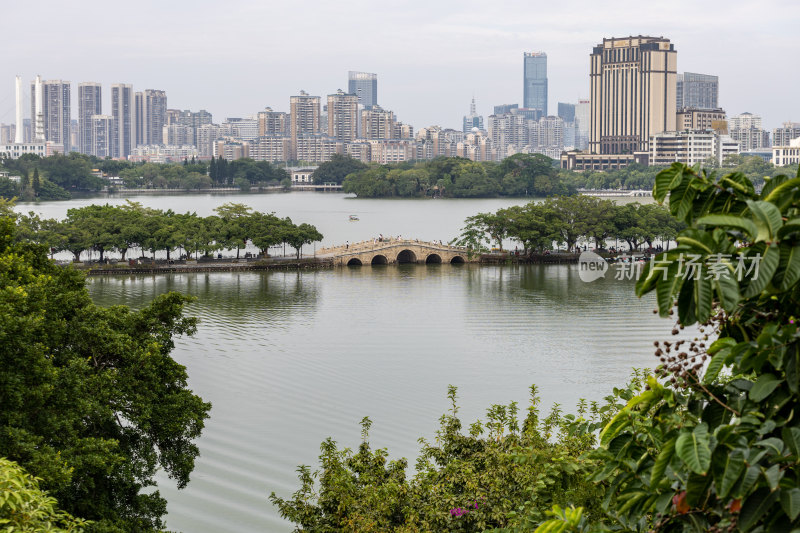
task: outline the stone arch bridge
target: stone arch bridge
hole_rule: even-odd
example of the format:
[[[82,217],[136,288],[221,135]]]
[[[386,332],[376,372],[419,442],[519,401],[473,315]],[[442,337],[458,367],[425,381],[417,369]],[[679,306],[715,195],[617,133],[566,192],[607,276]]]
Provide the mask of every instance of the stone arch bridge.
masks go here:
[[[317,251],[316,256],[320,258],[332,258],[334,266],[386,265],[391,264],[437,264],[448,263],[457,264],[475,261],[468,256],[466,248],[451,246],[445,244],[406,239],[385,239],[381,241],[373,240],[326,248]]]

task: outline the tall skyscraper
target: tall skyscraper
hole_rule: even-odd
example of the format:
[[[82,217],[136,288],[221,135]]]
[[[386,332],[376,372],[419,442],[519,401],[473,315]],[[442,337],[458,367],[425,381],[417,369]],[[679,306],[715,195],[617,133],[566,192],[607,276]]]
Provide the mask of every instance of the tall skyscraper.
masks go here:
[[[700,109],[718,109],[718,98],[719,80],[717,76],[685,72],[677,75],[676,107],[679,110],[685,107],[692,107]]]
[[[477,114],[475,98],[473,96],[470,107],[470,114],[463,117],[462,131],[465,133],[471,133],[473,128],[478,128],[478,130],[484,130],[484,120],[483,116]]]
[[[340,89],[336,93],[328,95],[327,101],[328,117],[328,136],[341,141],[349,142],[355,140],[357,136],[358,124],[358,98],[356,94],[351,94],[345,93]]]
[[[297,154],[298,138],[303,135],[316,134],[320,132],[320,96],[310,96],[306,92],[301,90],[299,95],[290,97],[290,119],[291,125],[292,159],[297,159]]]
[[[160,145],[164,143],[163,138],[163,127],[166,123],[167,107],[167,97],[165,91],[148,89],[143,92],[138,92],[134,94],[135,108],[136,145]]]
[[[358,98],[358,103],[368,109],[378,104],[377,97],[377,74],[364,72],[348,71],[348,93],[355,94]]]
[[[145,90],[144,94],[145,106],[147,110],[147,144],[154,145],[159,145],[164,143],[163,138],[163,127],[166,122],[167,98],[165,91],[159,90]]]
[[[71,113],[71,85],[69,81],[55,80],[49,80],[31,83],[31,103],[32,111],[31,115],[34,121],[36,131],[35,135],[37,138],[41,136],[45,140],[63,146],[64,153],[69,153],[72,148],[70,141]],[[36,83],[40,83],[41,111],[36,111]]]
[[[91,135],[89,139],[91,146],[88,153],[99,158],[112,157],[113,132],[114,130],[113,124],[114,120],[112,116],[98,114],[92,116],[90,119],[91,126],[90,131]]]
[[[135,92],[134,95],[134,142],[132,148],[146,144],[145,139],[145,122],[146,112],[144,102],[144,92]]]
[[[676,103],[677,53],[669,40],[662,37],[631,36],[624,38],[610,38],[595,46],[590,57],[591,106],[590,151],[596,154],[630,154],[637,151],[648,151],[650,135],[676,129]]]
[[[102,89],[100,83],[90,82],[78,83],[78,105],[79,109],[78,116],[78,124],[79,130],[78,147],[80,152],[84,154],[93,154],[92,131],[93,125],[92,118],[93,116],[102,114]]]
[[[542,116],[548,116],[548,90],[547,67],[547,55],[543,52],[526,52],[524,55],[524,84],[523,107],[530,109],[536,109],[540,111]]]
[[[111,87],[111,108],[113,120],[112,143],[112,157],[123,158],[127,158],[131,153],[135,145],[134,96],[132,85],[126,84],[113,84]]]

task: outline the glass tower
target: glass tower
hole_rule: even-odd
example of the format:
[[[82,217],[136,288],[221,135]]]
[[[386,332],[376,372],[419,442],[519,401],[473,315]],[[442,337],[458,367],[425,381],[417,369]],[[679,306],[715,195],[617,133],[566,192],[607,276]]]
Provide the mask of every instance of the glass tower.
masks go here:
[[[546,53],[540,52],[526,52],[524,55],[524,86],[523,107],[530,109],[539,109],[544,117],[548,115],[548,91],[547,68],[547,57]]]
[[[348,93],[358,95],[358,105],[363,105],[365,109],[370,109],[374,106],[378,105],[377,98],[377,74],[364,72],[348,71]]]

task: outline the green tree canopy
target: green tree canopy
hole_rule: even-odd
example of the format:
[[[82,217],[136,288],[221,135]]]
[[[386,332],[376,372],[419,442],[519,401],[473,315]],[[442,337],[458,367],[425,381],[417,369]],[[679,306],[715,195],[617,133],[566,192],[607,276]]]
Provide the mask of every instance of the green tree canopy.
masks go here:
[[[41,488],[58,499],[61,508],[70,514],[94,521],[97,531],[142,531],[161,528],[166,502],[153,488],[155,471],[162,469],[181,487],[187,485],[198,451],[194,441],[200,434],[211,407],[188,388],[186,369],[170,358],[174,336],[194,333],[196,321],[181,314],[187,299],[175,293],[164,294],[137,312],[122,306],[101,309],[90,300],[81,272],[53,265],[42,246],[15,241],[15,222],[8,216],[0,218],[0,356],[0,455],[16,462],[41,480]]]

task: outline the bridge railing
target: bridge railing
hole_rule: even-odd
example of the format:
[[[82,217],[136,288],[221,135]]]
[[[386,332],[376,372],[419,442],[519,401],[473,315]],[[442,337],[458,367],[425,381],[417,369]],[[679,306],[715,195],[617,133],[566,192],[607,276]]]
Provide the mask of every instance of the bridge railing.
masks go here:
[[[346,245],[340,245],[323,248],[316,251],[317,255],[351,256],[366,252],[373,252],[406,246],[415,246],[429,248],[433,250],[456,252],[463,253],[467,252],[467,247],[462,247],[452,246],[448,244],[410,239],[385,238],[382,240],[372,240],[362,241]]]

